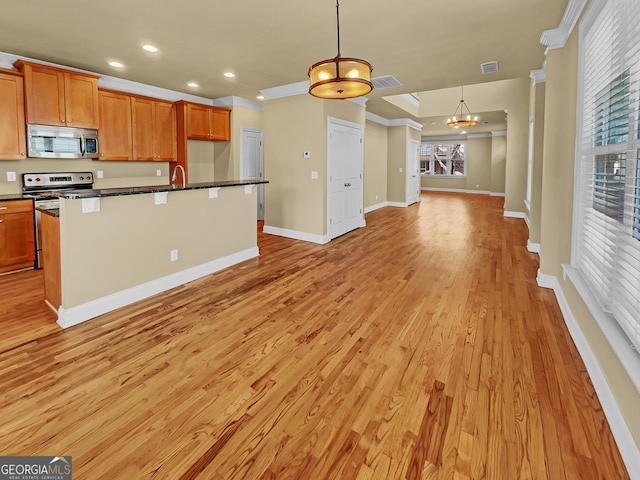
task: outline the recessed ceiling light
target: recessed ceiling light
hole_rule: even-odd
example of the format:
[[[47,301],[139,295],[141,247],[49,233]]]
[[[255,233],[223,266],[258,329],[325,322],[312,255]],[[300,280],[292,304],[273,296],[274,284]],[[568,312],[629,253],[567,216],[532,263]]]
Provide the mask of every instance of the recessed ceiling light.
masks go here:
[[[259,100],[264,100],[264,96],[262,95],[258,95],[256,98]]]
[[[232,78],[235,77],[235,74],[231,72],[225,72],[223,75],[228,78]]]
[[[110,60],[109,65],[115,68],[123,68],[124,66],[125,65],[120,62],[116,61],[111,61]]]
[[[142,46],[143,49],[149,52],[156,53],[154,52],[158,52],[158,48],[153,45],[149,44],[146,44]]]
[[[188,82],[187,86],[194,88],[199,87],[199,84],[195,82]]]

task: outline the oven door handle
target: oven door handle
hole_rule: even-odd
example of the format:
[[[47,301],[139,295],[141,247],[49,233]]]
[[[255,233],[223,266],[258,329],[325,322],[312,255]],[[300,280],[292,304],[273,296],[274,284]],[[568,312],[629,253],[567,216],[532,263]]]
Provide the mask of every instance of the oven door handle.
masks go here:
[[[82,134],[80,136],[80,153],[82,157],[85,157],[85,136],[86,135]]]

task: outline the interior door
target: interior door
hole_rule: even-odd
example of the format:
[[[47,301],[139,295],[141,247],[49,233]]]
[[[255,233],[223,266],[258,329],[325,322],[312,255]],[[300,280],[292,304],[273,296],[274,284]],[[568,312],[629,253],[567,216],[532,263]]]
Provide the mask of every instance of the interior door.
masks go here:
[[[419,142],[415,140],[408,140],[407,147],[407,165],[406,169],[407,175],[407,190],[406,194],[407,200],[407,204],[410,205],[419,201],[420,197],[419,191],[420,193],[419,152]]]
[[[263,155],[263,149],[262,144],[263,134],[262,130],[241,127],[241,175],[243,180],[262,180],[264,176]],[[264,183],[257,185],[257,204],[258,220],[264,220]]]
[[[363,128],[359,125],[330,118],[329,125],[328,154],[328,230],[331,240],[363,225],[363,166],[364,160],[363,137]]]

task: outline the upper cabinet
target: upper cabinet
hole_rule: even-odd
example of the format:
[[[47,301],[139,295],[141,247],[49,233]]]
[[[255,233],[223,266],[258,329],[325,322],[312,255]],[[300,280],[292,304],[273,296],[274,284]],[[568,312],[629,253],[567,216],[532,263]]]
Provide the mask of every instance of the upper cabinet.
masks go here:
[[[99,90],[99,118],[101,127],[99,130],[100,160],[130,160],[132,156],[133,147],[132,132],[131,97],[128,95],[110,91]]]
[[[98,90],[97,86],[98,76],[25,61],[19,60],[14,64],[24,75],[26,114],[27,123],[77,127],[97,129],[99,124]]]
[[[176,135],[176,111],[173,102],[101,89],[99,93],[100,119],[100,160],[168,161],[175,161],[177,156]]]
[[[172,102],[139,97],[132,97],[132,121],[133,143],[133,156],[135,160],[158,161],[176,161],[176,116],[175,107]]]
[[[24,111],[23,76],[17,72],[0,70],[0,160],[13,160],[26,158],[25,120]]]
[[[182,101],[177,102],[180,116],[180,109],[185,109],[186,119],[186,134],[188,139],[193,139],[219,141],[226,141],[230,140],[230,110],[224,108],[209,106]]]

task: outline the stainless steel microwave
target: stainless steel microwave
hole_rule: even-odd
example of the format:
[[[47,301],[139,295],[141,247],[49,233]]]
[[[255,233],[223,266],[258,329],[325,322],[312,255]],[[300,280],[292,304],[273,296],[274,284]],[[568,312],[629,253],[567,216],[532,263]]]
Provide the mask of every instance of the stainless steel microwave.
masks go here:
[[[61,127],[42,125],[29,124],[27,128],[28,150],[28,157],[47,158],[99,158],[99,150],[98,131],[96,130],[67,127]]]

